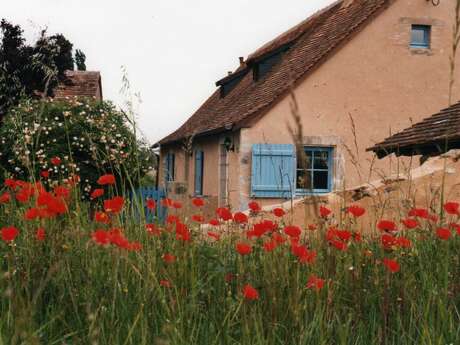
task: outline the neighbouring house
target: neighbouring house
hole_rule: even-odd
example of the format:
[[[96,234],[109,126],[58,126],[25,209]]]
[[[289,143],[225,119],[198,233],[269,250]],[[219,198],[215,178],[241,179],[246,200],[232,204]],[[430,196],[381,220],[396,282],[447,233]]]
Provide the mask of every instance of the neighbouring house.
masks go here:
[[[65,72],[65,78],[59,82],[58,86],[53,91],[53,99],[63,99],[75,97],[91,97],[97,100],[103,100],[101,77],[100,73],[96,71],[73,71],[69,70]]]
[[[420,156],[425,157],[438,156],[451,150],[456,149],[460,149],[460,102],[459,102],[423,120],[402,131],[391,136],[369,148],[368,151],[374,151],[379,158],[382,158],[393,153],[397,156]]]
[[[255,51],[245,59],[241,58],[237,70],[216,82],[217,90],[182,126],[159,142],[161,155],[160,184],[167,186],[169,193],[187,196],[199,195],[207,198],[211,207],[228,205],[235,209],[245,210],[249,200],[256,199],[266,206],[280,204],[292,198],[302,198],[311,194],[323,196],[326,200],[337,191],[352,190],[379,177],[392,166],[387,159],[377,160],[366,149],[382,138],[422,119],[421,114],[433,113],[448,103],[449,57],[451,53],[454,0],[441,0],[439,4],[424,0],[345,0],[334,3]],[[455,84],[454,95],[460,99],[460,89]]]

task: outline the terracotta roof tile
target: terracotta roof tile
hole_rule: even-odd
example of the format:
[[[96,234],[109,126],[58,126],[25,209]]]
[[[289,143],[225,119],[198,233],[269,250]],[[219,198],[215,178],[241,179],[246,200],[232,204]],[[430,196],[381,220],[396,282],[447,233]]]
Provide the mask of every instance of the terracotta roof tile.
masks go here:
[[[65,71],[65,79],[59,83],[59,84],[54,90],[54,99],[63,99],[67,97],[94,97],[97,99],[102,100],[101,77],[99,72],[83,71]]]
[[[289,43],[290,47],[283,57],[280,63],[276,65],[260,80],[254,82],[252,73],[247,73],[234,89],[222,99],[217,89],[206,102],[177,130],[160,141],[161,144],[177,141],[191,135],[202,135],[231,128],[240,124],[266,109],[278,99],[297,81],[310,71],[326,60],[332,51],[350,38],[352,34],[362,27],[382,9],[392,1],[389,0],[354,0],[348,7],[342,6],[342,1],[333,4],[262,47],[248,57],[247,62],[251,68],[250,62]],[[241,70],[240,66],[237,71]]]
[[[460,140],[460,102],[442,110],[438,113],[427,118],[402,131],[387,138],[383,141],[366,150],[376,152],[380,158],[393,153],[400,155],[422,154],[439,153],[454,148],[458,148]]]

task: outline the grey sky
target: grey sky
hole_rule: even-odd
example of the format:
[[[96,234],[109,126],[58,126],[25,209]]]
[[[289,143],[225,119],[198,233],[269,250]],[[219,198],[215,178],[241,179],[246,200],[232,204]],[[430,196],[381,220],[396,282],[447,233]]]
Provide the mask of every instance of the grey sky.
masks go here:
[[[87,70],[101,70],[104,98],[112,100],[119,105],[124,103],[120,93],[122,72],[120,67],[125,65],[133,91],[140,92],[142,103],[139,108],[138,126],[152,144],[175,129],[187,119],[215,89],[214,83],[238,66],[238,57],[248,55],[260,46],[304,19],[309,15],[334,1],[330,0],[230,0],[77,0],[4,0],[1,6],[0,16],[22,26],[28,39],[36,37],[40,29],[47,26],[50,33],[62,33],[87,55]]]

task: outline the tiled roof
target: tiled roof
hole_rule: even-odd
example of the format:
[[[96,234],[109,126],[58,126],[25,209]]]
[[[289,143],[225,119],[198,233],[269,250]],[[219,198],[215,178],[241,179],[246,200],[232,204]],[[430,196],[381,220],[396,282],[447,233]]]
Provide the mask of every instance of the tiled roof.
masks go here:
[[[101,77],[99,72],[83,71],[65,71],[65,79],[60,82],[58,86],[54,90],[54,99],[63,99],[67,97],[94,97],[99,100],[103,100],[102,99]]]
[[[337,2],[316,14],[287,32],[265,45],[249,56],[247,63],[249,68],[254,60],[285,45],[290,45],[290,49],[286,52],[281,61],[275,66],[262,78],[255,82],[251,73],[247,73],[234,89],[222,99],[217,89],[204,104],[177,130],[160,141],[160,145],[180,140],[188,136],[209,134],[240,126],[247,120],[266,110],[278,100],[293,84],[327,59],[335,49],[345,42],[391,2],[391,0],[353,0],[349,6],[342,6],[342,1]],[[241,65],[236,71],[242,70]]]
[[[382,142],[377,144],[366,150],[373,151],[381,158],[392,153],[399,155],[434,154],[444,152],[451,149],[460,147],[460,102],[459,102],[431,116],[396,134],[389,137]]]

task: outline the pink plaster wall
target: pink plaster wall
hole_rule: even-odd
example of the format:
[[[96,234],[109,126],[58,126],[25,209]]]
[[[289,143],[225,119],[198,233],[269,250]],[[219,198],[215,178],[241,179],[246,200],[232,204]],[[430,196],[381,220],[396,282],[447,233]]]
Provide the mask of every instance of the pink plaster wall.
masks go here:
[[[342,153],[341,159],[344,166],[344,180],[336,183],[335,189],[341,189],[344,185],[349,188],[379,177],[378,171],[389,173],[391,157],[373,163],[373,154],[364,152],[366,148],[394,133],[448,106],[449,58],[451,47],[454,1],[443,0],[437,8],[424,0],[397,0],[393,5],[367,26],[325,63],[311,74],[294,89],[302,119],[304,137],[313,136],[328,136],[337,137],[344,143],[337,146]],[[251,127],[243,130],[241,137],[242,157],[249,155],[250,146],[255,143],[293,143],[287,128],[288,123],[292,123],[289,95],[281,101]],[[409,48],[411,24],[432,24],[431,50],[414,50]],[[243,183],[239,206],[246,204],[249,197],[250,183]],[[359,160],[359,170],[351,163],[351,157],[345,146],[349,148]],[[356,153],[350,116],[354,119],[358,152]],[[246,177],[250,171],[250,164],[241,166],[241,174]],[[460,89],[456,87],[454,101],[460,99]],[[280,202],[278,200],[261,200],[264,204]],[[374,172],[368,175],[372,164]]]

